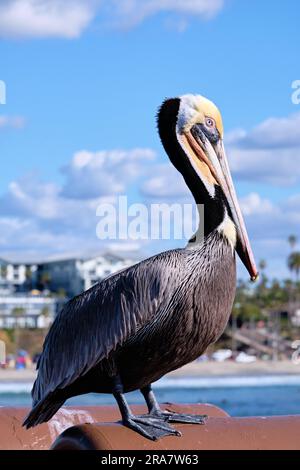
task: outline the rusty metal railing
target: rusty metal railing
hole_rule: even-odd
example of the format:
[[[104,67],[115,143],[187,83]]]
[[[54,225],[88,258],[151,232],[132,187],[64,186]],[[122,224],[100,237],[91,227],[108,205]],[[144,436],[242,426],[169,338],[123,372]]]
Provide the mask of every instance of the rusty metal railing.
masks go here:
[[[55,450],[82,450],[86,449],[109,450],[220,450],[300,450],[300,416],[233,418],[221,409],[211,405],[167,405],[163,407],[178,412],[206,414],[210,417],[204,426],[184,424],[175,426],[182,432],[182,437],[166,437],[156,442],[149,441],[118,423],[119,418],[119,410],[115,406],[95,407],[64,407],[47,423],[28,430],[24,429],[21,424],[29,409],[19,408],[0,408],[0,449],[11,450],[41,450],[51,448]],[[138,414],[145,413],[146,409],[142,406],[132,406],[133,411]]]

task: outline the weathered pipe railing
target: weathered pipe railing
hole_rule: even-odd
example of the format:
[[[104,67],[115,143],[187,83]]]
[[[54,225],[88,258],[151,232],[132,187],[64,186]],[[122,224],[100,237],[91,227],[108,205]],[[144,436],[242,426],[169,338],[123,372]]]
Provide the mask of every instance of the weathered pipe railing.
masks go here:
[[[166,437],[156,442],[148,440],[119,424],[119,411],[115,406],[95,407],[64,407],[49,422],[29,430],[24,429],[21,424],[28,410],[23,408],[0,408],[0,449],[11,450],[44,450],[48,449],[59,450],[169,450],[274,450],[300,450],[300,416],[232,418],[222,410],[212,405],[164,405],[165,409],[181,412],[207,414],[209,418],[205,426],[184,424],[175,426],[182,432],[182,437]],[[140,414],[147,412],[143,406],[133,406],[133,411]]]

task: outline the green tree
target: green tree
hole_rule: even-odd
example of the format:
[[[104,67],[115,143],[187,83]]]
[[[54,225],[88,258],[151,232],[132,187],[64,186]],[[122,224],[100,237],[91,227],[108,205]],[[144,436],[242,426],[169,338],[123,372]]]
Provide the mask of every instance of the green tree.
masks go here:
[[[49,317],[50,313],[49,307],[46,306],[42,308],[40,314],[44,316],[45,318]]]
[[[32,271],[30,267],[28,265],[26,268],[25,274],[26,280],[27,282],[31,281],[32,277]]]
[[[267,306],[272,309],[276,309],[279,310],[283,308],[284,306],[288,301],[288,292],[284,287],[278,280],[274,279],[271,284],[268,291],[268,297]]]
[[[258,305],[257,305],[252,302],[245,302],[241,304],[240,303],[236,303],[233,309],[233,315],[237,318],[239,318],[242,322],[257,321],[264,318],[264,316],[261,311],[261,310]]]
[[[12,311],[12,314],[17,317],[20,317],[24,315],[25,313],[25,309],[22,307],[14,307]]]
[[[0,273],[1,277],[5,279],[7,275],[7,266],[3,264],[2,264],[0,269]]]
[[[49,319],[50,315],[50,312],[49,307],[46,306],[41,309],[40,315],[44,317],[45,320]],[[44,334],[46,336],[48,330],[48,326],[47,326],[43,328]]]
[[[19,322],[19,318],[25,315],[26,310],[22,307],[14,307],[12,311],[12,315],[16,317],[15,327],[14,334],[15,332],[14,337],[15,347],[16,353],[19,348],[20,338],[20,334],[21,328]]]
[[[49,273],[46,271],[41,274],[41,284],[42,284],[44,288],[48,288],[51,281],[51,277]]]
[[[297,237],[295,235],[291,234],[288,238],[288,242],[290,246],[291,250],[292,251],[293,251],[297,243]]]
[[[257,290],[249,289],[249,285],[243,281],[238,281],[235,300],[232,313],[233,317],[237,318],[243,322],[256,321],[264,318],[264,314],[258,294]],[[260,284],[261,286],[262,280]]]
[[[294,252],[292,253],[291,253],[288,259],[288,266],[291,272],[295,272],[296,276],[296,280],[299,281],[300,267],[300,252]]]
[[[268,280],[266,275],[265,272],[267,265],[266,261],[263,259],[262,258],[259,262],[258,266],[259,266],[260,277],[261,281],[260,284],[263,285],[267,284],[267,282]]]
[[[58,292],[56,293],[59,298],[66,298],[66,290],[64,288],[60,288],[56,291]]]
[[[259,268],[261,272],[264,272],[266,268],[267,264],[265,260],[263,259],[262,258],[259,262]]]

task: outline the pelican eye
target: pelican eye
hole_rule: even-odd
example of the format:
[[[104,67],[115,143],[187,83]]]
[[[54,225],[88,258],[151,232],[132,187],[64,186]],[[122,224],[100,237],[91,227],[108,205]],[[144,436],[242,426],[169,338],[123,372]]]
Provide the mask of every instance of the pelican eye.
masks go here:
[[[209,117],[206,117],[205,119],[205,123],[206,127],[211,128],[216,128],[216,124],[214,119]]]

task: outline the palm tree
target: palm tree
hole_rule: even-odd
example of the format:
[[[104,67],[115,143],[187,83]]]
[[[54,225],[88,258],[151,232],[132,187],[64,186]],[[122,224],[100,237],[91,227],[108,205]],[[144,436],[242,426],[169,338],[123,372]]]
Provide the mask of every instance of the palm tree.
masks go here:
[[[288,258],[288,266],[291,272],[291,274],[294,270],[296,274],[296,279],[298,279],[299,273],[299,268],[297,268],[297,255],[295,258],[295,254],[294,250],[297,244],[297,236],[292,234],[288,237],[289,246],[290,244],[291,253],[289,257]],[[295,286],[292,281],[292,283],[289,290],[288,289],[288,294],[289,310],[291,310],[291,304],[292,302],[295,298]]]
[[[300,252],[295,252],[291,253],[288,259],[288,266],[291,272],[295,272],[297,281],[299,280],[300,268]]]
[[[291,234],[288,238],[288,242],[290,246],[292,253],[297,243],[297,237],[295,235]]]
[[[263,259],[262,258],[259,262],[259,271],[262,273],[261,280],[262,283],[266,283],[267,282],[267,278],[265,274],[265,270],[267,266],[267,265],[266,261]]]
[[[266,269],[266,261],[263,259],[261,259],[259,263],[259,268],[262,272],[263,271]]]

